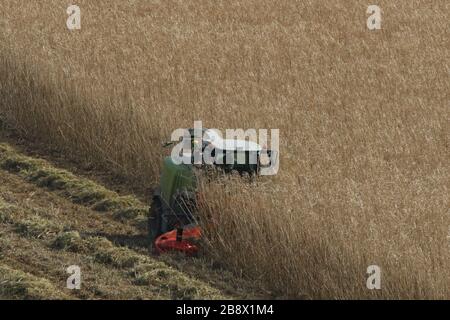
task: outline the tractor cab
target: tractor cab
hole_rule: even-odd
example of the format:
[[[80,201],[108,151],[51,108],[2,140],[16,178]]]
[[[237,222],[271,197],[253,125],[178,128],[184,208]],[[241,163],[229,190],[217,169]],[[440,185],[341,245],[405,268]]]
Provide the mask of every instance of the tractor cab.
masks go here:
[[[226,140],[222,140],[211,143],[213,150],[210,154],[214,160],[213,165],[224,170],[227,173],[235,171],[241,174],[245,173],[252,174],[257,174],[259,171],[259,165],[260,155],[262,148],[260,145],[254,142],[246,140],[233,140],[230,139]]]

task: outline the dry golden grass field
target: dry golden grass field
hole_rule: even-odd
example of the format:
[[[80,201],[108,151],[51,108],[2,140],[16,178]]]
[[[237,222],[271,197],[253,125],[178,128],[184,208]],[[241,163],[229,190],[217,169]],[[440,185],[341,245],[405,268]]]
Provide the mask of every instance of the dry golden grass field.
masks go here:
[[[278,175],[248,182],[236,177],[224,178],[225,183],[203,185],[206,203],[202,213],[220,222],[220,228],[207,235],[207,259],[231,272],[243,283],[248,280],[269,296],[312,299],[391,298],[450,298],[450,249],[449,245],[450,195],[450,18],[450,1],[407,0],[367,2],[352,0],[285,0],[210,1],[204,0],[120,0],[75,1],[81,9],[81,30],[69,31],[66,26],[68,1],[55,0],[26,1],[2,0],[0,5],[0,120],[5,129],[28,142],[59,152],[82,167],[103,171],[131,186],[140,197],[157,184],[164,150],[161,146],[176,128],[193,126],[193,120],[202,120],[205,126],[215,128],[280,128],[280,170]],[[366,25],[367,6],[375,3],[382,8],[382,30],[369,31]],[[367,290],[366,271],[369,265],[379,265],[382,271],[382,290]],[[1,254],[0,268],[15,271],[14,257]],[[25,257],[31,252],[24,243],[23,249],[0,251]],[[125,284],[120,297],[135,298],[136,293]],[[16,234],[4,231],[3,244],[19,239]],[[47,277],[36,268],[30,277]],[[128,281],[114,268],[119,283]],[[20,221],[7,220],[6,224],[20,227]],[[0,175],[1,189],[8,178]],[[174,298],[164,290],[161,297]],[[145,230],[132,229],[139,234],[145,235]],[[54,249],[45,247],[50,256]],[[83,298],[98,297],[87,293]],[[213,295],[206,289],[205,298]]]

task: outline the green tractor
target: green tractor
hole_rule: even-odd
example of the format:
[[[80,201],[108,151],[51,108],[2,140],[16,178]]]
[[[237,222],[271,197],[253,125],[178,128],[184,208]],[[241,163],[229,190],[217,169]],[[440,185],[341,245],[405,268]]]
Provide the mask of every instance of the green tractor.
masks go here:
[[[165,157],[159,187],[154,191],[148,222],[149,237],[152,249],[156,254],[171,251],[180,251],[190,255],[197,254],[198,248],[196,244],[201,236],[201,231],[196,218],[197,202],[197,171],[213,167],[226,173],[237,172],[241,174],[257,175],[262,167],[269,167],[274,159],[274,152],[270,150],[264,150],[259,144],[246,140],[222,140],[212,130],[202,129],[203,138],[200,149],[202,153],[208,146],[214,158],[214,163],[204,164],[178,163],[170,156]],[[194,129],[189,129],[190,143],[194,147],[197,142],[194,133]],[[193,158],[190,153],[186,156]],[[233,161],[226,161],[232,157]]]

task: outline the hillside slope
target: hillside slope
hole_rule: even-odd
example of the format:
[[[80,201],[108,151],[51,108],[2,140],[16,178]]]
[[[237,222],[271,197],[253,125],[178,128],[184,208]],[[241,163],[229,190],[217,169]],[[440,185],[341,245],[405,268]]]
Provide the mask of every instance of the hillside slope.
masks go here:
[[[166,262],[206,282],[225,283],[217,288],[241,288],[241,280],[208,271],[216,264],[252,280],[278,297],[328,299],[450,299],[449,209],[450,205],[450,92],[449,87],[450,61],[448,41],[450,2],[446,0],[381,0],[374,3],[355,0],[319,1],[229,0],[76,0],[81,12],[81,30],[67,30],[67,0],[20,1],[2,0],[0,4],[0,121],[22,139],[34,142],[76,164],[77,170],[58,161],[57,165],[107,186],[109,190],[123,190],[124,184],[131,187],[122,194],[149,195],[148,191],[158,185],[162,160],[171,149],[162,147],[176,128],[189,128],[200,119],[205,127],[221,129],[280,129],[280,170],[276,176],[264,177],[252,183],[231,177],[201,187],[206,207],[200,209],[201,221],[220,221],[220,228],[204,235],[209,245],[208,257],[216,263],[200,264],[184,259]],[[128,222],[140,238],[125,238],[123,229],[112,244],[139,249],[144,233],[140,205],[120,197],[128,209],[94,213],[120,223]],[[111,193],[88,184],[88,195],[75,183],[65,190],[54,190],[60,196],[99,205],[97,210],[115,203],[96,198]],[[53,173],[27,175],[19,172],[26,181],[58,188],[64,181],[53,179]],[[382,268],[382,290],[369,290],[366,285],[368,267],[374,265]],[[368,5],[377,4],[381,10],[381,30],[368,30]],[[52,154],[43,152],[37,154],[54,162]],[[89,167],[105,172],[100,179]],[[72,175],[64,178],[77,182]]]

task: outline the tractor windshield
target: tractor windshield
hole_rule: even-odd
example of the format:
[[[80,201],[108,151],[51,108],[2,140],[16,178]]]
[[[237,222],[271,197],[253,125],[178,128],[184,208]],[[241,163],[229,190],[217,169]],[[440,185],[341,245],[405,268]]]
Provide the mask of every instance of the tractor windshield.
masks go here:
[[[227,150],[215,149],[215,165],[223,169],[227,172],[235,170],[241,173],[246,172],[252,173],[256,173],[258,168],[258,152],[254,151],[243,151]]]

